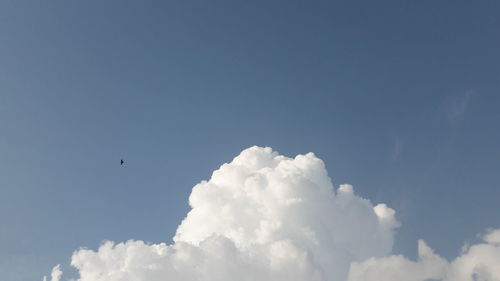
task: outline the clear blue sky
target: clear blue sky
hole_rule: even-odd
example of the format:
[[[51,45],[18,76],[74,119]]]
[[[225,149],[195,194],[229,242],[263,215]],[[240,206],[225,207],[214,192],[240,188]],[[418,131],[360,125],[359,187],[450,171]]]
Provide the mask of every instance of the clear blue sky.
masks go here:
[[[188,209],[187,199],[193,185],[209,177],[212,171],[250,145],[270,146],[287,156],[313,151],[324,160],[335,184],[351,183],[362,197],[393,206],[402,225],[397,234],[394,252],[415,256],[417,239],[424,238],[437,252],[448,258],[456,256],[462,244],[490,227],[500,227],[500,2],[496,0],[456,1],[415,0],[349,1],[77,1],[31,1],[3,0],[0,5],[0,279],[7,281],[39,280],[55,264],[62,263],[66,273],[71,252],[82,246],[95,248],[104,240],[122,241],[133,238],[154,242],[169,241]],[[118,159],[124,158],[127,164],[120,168]]]

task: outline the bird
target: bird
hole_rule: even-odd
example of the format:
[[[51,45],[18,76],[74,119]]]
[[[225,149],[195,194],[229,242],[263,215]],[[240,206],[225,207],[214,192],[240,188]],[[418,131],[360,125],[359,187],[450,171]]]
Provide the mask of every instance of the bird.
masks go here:
[[[124,164],[124,160],[122,158],[120,161],[120,165],[123,165]]]

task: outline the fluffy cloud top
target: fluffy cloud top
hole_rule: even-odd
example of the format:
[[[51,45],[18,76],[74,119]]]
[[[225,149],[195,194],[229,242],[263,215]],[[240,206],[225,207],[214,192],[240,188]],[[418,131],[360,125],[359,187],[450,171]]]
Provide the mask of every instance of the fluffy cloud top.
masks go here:
[[[290,158],[279,155],[270,148],[252,147],[245,150],[230,163],[224,164],[214,172],[210,180],[201,182],[193,188],[189,201],[192,208],[178,228],[173,245],[161,244],[147,244],[141,241],[130,241],[118,244],[107,242],[96,251],[85,249],[78,250],[72,257],[72,264],[79,272],[81,281],[176,280],[345,280],[351,262],[364,260],[373,256],[380,257],[390,253],[393,242],[393,229],[399,225],[394,217],[395,212],[384,204],[373,206],[369,201],[355,195],[352,186],[343,185],[335,191],[323,162],[311,153]]]
[[[167,281],[171,280],[214,281],[236,280],[261,281],[335,281],[382,280],[387,281],[422,280],[474,280],[460,278],[471,275],[479,276],[480,280],[500,280],[499,266],[494,263],[499,261],[500,231],[492,232],[485,237],[486,244],[472,246],[459,258],[451,264],[435,254],[423,241],[419,242],[419,261],[413,262],[401,256],[391,256],[394,229],[400,225],[395,218],[395,211],[384,204],[374,206],[371,202],[356,195],[351,185],[342,185],[335,190],[327,173],[323,162],[311,153],[290,158],[280,155],[269,148],[251,147],[214,172],[210,180],[201,182],[193,188],[189,201],[192,208],[178,228],[172,245],[147,243],[133,240],[123,243],[105,242],[98,250],[80,249],[73,254],[71,263],[79,273],[79,281]],[[53,270],[52,280],[59,281],[60,275],[58,267]]]

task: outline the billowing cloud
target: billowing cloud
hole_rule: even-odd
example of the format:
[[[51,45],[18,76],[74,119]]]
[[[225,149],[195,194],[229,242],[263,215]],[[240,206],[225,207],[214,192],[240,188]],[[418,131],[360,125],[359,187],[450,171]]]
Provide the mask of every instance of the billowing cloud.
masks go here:
[[[312,153],[289,158],[280,155],[270,148],[252,147],[245,150],[230,163],[224,164],[214,172],[210,179],[195,186],[189,199],[192,209],[177,229],[173,245],[161,244],[150,244],[140,241],[132,241],[116,244],[107,241],[97,251],[82,249],[75,252],[72,258],[72,264],[79,272],[81,281],[194,280],[343,280],[346,276],[351,262],[364,260],[373,256],[380,257],[390,254],[393,242],[393,231],[399,225],[394,216],[396,212],[383,204],[374,206],[371,202],[356,195],[351,185],[342,185],[335,190],[325,168],[324,163]]]
[[[484,237],[484,243],[474,245],[466,248],[463,254],[453,261],[449,266],[449,269],[443,280],[450,281],[500,281],[500,229],[489,231],[489,233]]]
[[[477,244],[469,247],[465,247],[462,254],[450,263],[436,254],[423,241],[419,241],[418,248],[419,259],[416,261],[411,261],[402,256],[392,256],[380,258],[371,258],[366,261],[360,263],[356,262],[351,265],[348,281],[421,281],[432,280],[455,281],[500,281],[500,229],[489,232],[484,238],[484,243]]]
[[[71,264],[79,272],[79,281],[175,281],[179,280],[206,281],[244,280],[251,281],[302,281],[413,280],[452,280],[452,276],[465,276],[473,274],[487,279],[496,274],[494,263],[500,260],[498,256],[500,232],[491,232],[485,238],[486,243],[468,248],[461,257],[450,263],[435,254],[423,241],[419,242],[419,260],[414,262],[400,256],[390,256],[393,242],[394,230],[400,225],[395,216],[395,211],[384,204],[374,205],[369,201],[356,195],[351,185],[342,185],[335,189],[322,161],[312,153],[291,158],[280,155],[270,148],[252,147],[245,150],[231,162],[224,164],[214,172],[208,181],[203,181],[194,187],[188,201],[192,208],[178,228],[172,244],[149,244],[142,241],[131,240],[123,243],[106,242],[96,250],[80,249],[73,254]],[[60,277],[58,266],[51,279],[58,281]]]

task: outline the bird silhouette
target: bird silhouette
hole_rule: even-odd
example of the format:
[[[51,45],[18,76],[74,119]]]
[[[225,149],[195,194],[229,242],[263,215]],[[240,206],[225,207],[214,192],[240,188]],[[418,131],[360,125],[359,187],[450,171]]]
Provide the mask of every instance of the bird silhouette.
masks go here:
[[[122,158],[120,161],[120,165],[123,165],[124,164],[124,160]]]

